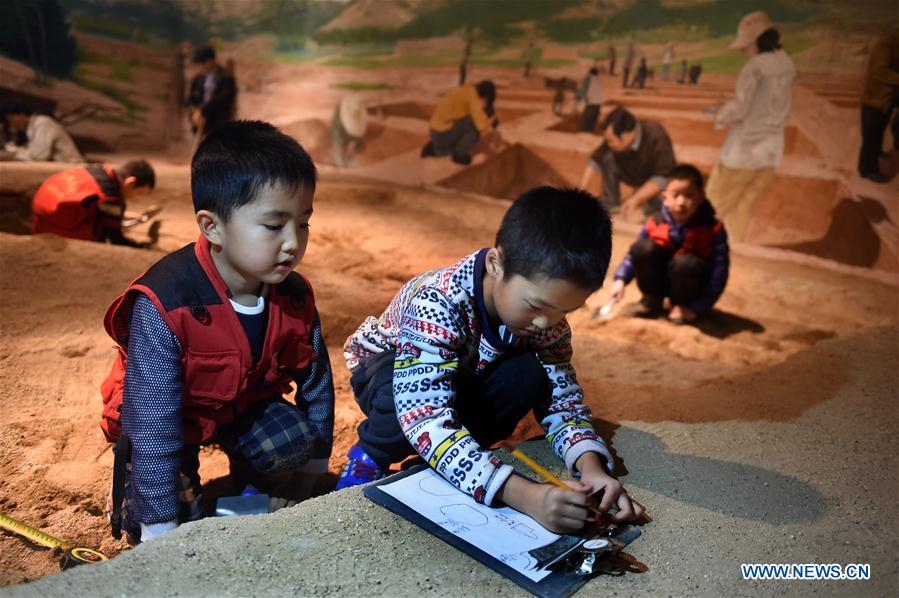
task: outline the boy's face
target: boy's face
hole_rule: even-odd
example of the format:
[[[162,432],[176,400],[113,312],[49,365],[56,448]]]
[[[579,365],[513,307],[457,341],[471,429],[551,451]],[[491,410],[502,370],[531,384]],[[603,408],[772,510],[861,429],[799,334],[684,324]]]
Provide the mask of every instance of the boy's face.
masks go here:
[[[485,289],[491,288],[491,297],[485,299],[489,312],[492,305],[495,316],[518,336],[526,337],[554,327],[569,313],[583,306],[593,291],[581,288],[566,280],[540,276],[533,279],[528,279],[516,274],[507,278],[502,269],[501,258],[497,250],[493,248],[487,258],[487,275],[494,280],[491,285],[485,285]]]
[[[670,179],[663,194],[663,201],[665,206],[672,215],[676,223],[681,224],[688,222],[692,217],[705,199],[703,190],[698,188],[688,179]]]
[[[232,211],[229,221],[225,223],[214,213],[204,210],[196,214],[202,232],[213,246],[213,260],[236,301],[240,295],[258,295],[262,283],[273,285],[282,282],[301,260],[307,246],[312,205],[313,191],[307,188],[302,190],[292,189],[278,184],[262,188],[254,200]]]

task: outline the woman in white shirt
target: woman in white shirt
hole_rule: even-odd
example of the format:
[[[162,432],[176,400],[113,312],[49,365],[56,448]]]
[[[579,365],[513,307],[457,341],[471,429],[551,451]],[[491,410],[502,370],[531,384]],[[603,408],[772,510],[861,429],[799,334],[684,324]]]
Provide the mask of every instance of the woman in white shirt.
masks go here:
[[[782,27],[772,23],[765,13],[758,11],[744,16],[739,25],[737,38],[730,44],[730,48],[742,50],[749,58],[737,78],[735,96],[717,111],[715,125],[717,129],[731,128],[719,154],[719,160],[707,183],[706,194],[714,206],[719,217],[723,219],[731,239],[741,241],[745,240],[754,203],[766,191],[783,156],[784,132],[789,113],[792,85],[795,78],[795,68],[791,59],[781,48]]]

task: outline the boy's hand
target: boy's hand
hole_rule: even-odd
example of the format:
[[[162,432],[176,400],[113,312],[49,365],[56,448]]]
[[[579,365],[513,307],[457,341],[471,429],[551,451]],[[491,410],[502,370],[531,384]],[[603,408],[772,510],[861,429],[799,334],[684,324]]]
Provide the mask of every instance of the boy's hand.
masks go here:
[[[621,279],[616,279],[613,284],[611,288],[611,298],[617,302],[623,298],[625,290],[625,282]]]
[[[582,485],[575,482],[571,491],[549,484],[537,484],[516,475],[511,475],[498,494],[498,498],[513,508],[532,517],[548,530],[557,533],[569,533],[582,529],[589,517],[588,496],[585,492],[578,491]]]
[[[644,510],[642,505],[629,497],[626,490],[618,480],[605,472],[602,466],[599,455],[591,452],[583,455],[577,460],[576,467],[581,473],[580,485],[587,494],[592,496],[602,491],[602,497],[598,506],[600,512],[608,513],[612,506],[617,506],[618,512],[611,516],[610,520],[615,523],[619,523],[636,520],[642,516]]]

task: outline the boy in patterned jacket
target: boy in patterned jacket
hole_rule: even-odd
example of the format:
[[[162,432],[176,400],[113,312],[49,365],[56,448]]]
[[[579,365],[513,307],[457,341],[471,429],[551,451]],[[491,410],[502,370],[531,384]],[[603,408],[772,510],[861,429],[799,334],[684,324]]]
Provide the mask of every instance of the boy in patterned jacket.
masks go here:
[[[344,345],[344,354],[352,374],[351,384],[359,406],[367,417],[358,427],[359,441],[350,450],[337,489],[362,484],[383,477],[389,466],[416,452],[452,485],[488,506],[504,503],[531,516],[553,532],[578,531],[587,519],[589,496],[604,490],[600,505],[602,512],[617,504],[616,522],[637,518],[643,510],[630,499],[620,483],[610,475],[613,457],[595,432],[571,363],[571,333],[565,315],[579,308],[603,282],[611,255],[611,223],[606,210],[586,191],[543,186],[521,194],[504,216],[494,247],[474,252],[450,267],[421,274],[405,284],[380,317],[368,317]],[[536,414],[555,453],[580,480],[567,489],[527,481],[487,449],[510,436],[530,409]]]
[[[106,312],[105,329],[118,344],[119,355],[102,387],[104,406],[101,426],[110,442],[117,442],[110,520],[115,538],[124,530],[132,542],[145,541],[203,515],[198,471],[200,446],[218,442],[229,456],[233,476],[272,495],[271,509],[305,497],[316,473],[326,472],[332,443],[334,398],[331,370],[310,283],[293,270],[305,254],[317,172],[309,156],[295,140],[260,121],[226,123],[204,138],[191,162],[191,186],[200,239],[161,259],[126,289]],[[297,384],[294,403],[283,398]]]

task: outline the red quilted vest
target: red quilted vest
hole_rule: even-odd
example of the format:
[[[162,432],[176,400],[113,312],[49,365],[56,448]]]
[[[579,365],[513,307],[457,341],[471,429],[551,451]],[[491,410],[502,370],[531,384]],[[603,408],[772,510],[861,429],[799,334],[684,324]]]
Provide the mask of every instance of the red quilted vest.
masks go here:
[[[124,212],[125,204],[121,194],[121,185],[112,168],[107,165],[92,165],[85,167],[78,167],[66,169],[51,176],[40,186],[32,201],[32,233],[48,232],[69,238],[100,241],[100,219],[110,219],[116,222],[103,223],[112,229],[121,226],[121,217]],[[99,203],[120,204],[119,215],[116,219],[106,214],[101,214],[97,207]]]
[[[262,354],[254,367],[249,341],[228,298],[226,286],[213,263],[207,239],[201,237],[197,243],[192,243],[162,259],[136,280],[110,306],[104,320],[106,330],[117,343],[118,356],[101,388],[104,404],[101,426],[108,440],[115,442],[120,434],[120,407],[122,403],[131,310],[138,292],[151,299],[180,343],[184,390],[182,405],[183,439],[186,444],[203,444],[213,441],[220,426],[232,423],[252,403],[288,393],[294,373],[306,368],[316,357],[312,350],[310,337],[314,314],[314,299],[311,288],[303,277],[293,271],[282,283],[270,288],[268,299],[268,323]]]
[[[687,227],[682,245],[675,251],[674,255],[693,254],[705,260],[711,258],[715,237],[722,227],[722,223],[716,219],[712,225],[700,224]],[[675,249],[670,237],[670,223],[666,222],[659,213],[647,219],[646,226],[648,236],[656,244],[669,250]]]

